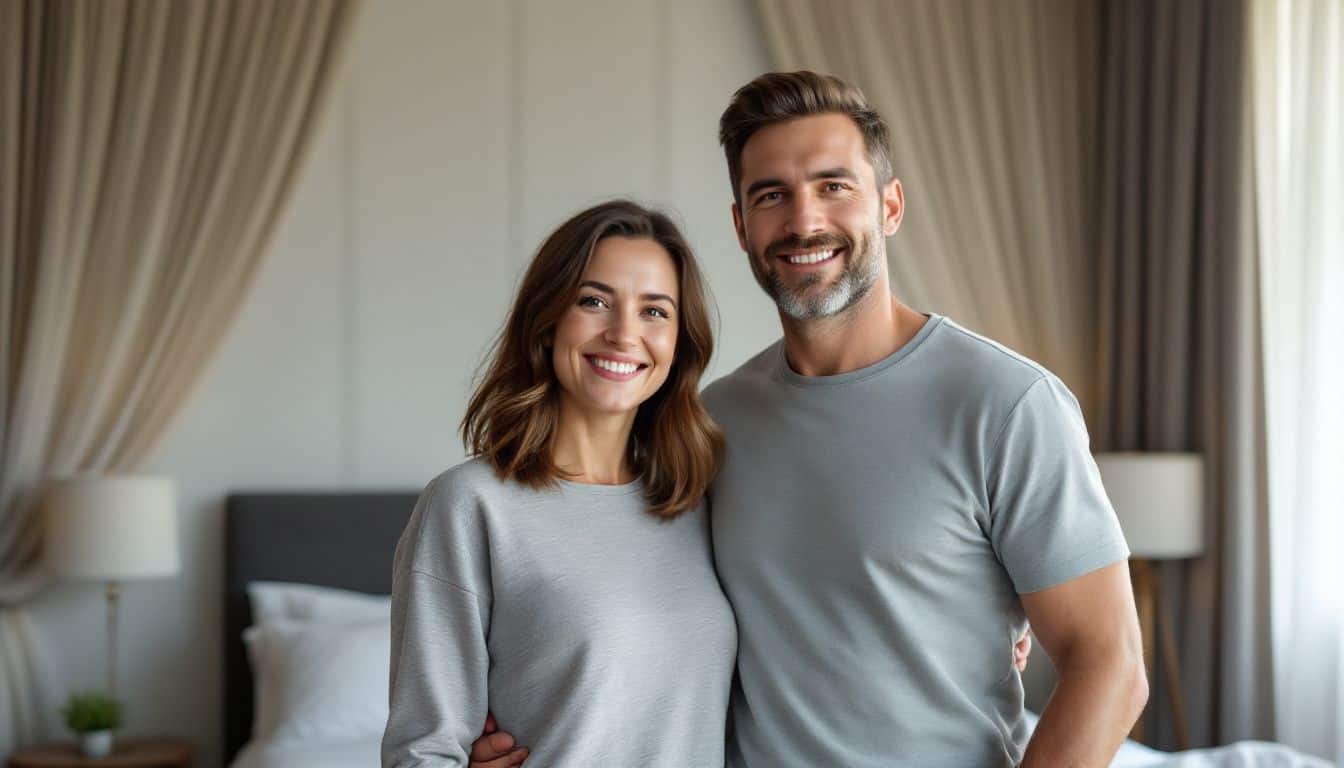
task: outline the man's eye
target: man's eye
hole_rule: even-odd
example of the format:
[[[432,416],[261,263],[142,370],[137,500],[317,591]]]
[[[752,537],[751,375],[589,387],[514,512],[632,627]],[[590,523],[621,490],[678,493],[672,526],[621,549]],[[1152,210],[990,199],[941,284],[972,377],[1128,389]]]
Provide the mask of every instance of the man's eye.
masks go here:
[[[847,187],[843,183],[837,182],[828,182],[825,187],[827,191],[837,192],[845,190]]]
[[[607,308],[607,303],[603,299],[597,296],[588,295],[580,298],[579,305],[583,307],[600,308]]]
[[[772,202],[777,200],[781,197],[781,193],[777,191],[764,193],[764,194],[757,198],[757,203]]]

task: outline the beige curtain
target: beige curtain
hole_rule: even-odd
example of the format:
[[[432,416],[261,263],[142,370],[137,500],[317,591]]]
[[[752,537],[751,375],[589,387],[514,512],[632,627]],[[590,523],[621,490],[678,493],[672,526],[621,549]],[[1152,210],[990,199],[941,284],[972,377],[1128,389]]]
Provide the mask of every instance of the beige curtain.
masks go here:
[[[984,2],[977,0],[847,0],[758,0],[758,11],[778,69],[810,69],[836,75],[860,87],[888,121],[892,130],[895,170],[905,189],[907,211],[901,230],[889,243],[894,290],[913,307],[938,311],[1041,362],[1062,377],[1092,417],[1093,382],[1089,351],[1094,339],[1091,260],[1084,257],[1092,212],[1087,203],[1094,160],[1096,69],[1087,33],[1095,27],[1093,4],[1067,0]]]
[[[1103,161],[1095,251],[1099,257],[1099,326],[1096,347],[1101,408],[1094,443],[1107,450],[1194,450],[1205,455],[1209,516],[1206,555],[1189,563],[1164,565],[1164,590],[1172,599],[1193,746],[1274,736],[1271,669],[1265,409],[1247,60],[1248,16],[1245,0],[1131,0],[1107,4],[1102,21]],[[1152,743],[1174,746],[1160,658],[1147,716]]]
[[[43,586],[38,495],[45,476],[77,470],[128,470],[144,457],[186,398],[241,303],[299,169],[351,20],[351,0],[244,0],[240,2],[0,0],[0,344],[0,692],[0,754],[38,738],[51,718],[55,685],[40,659],[41,642],[21,605]]]

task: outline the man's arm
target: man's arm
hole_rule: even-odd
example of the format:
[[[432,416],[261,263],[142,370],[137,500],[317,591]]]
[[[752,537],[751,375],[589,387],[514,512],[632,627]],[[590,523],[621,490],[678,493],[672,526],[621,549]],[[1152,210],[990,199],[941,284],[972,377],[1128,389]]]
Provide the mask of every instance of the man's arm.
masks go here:
[[[1147,702],[1148,690],[1139,626],[1126,562],[1122,561],[1050,588],[1020,596],[1038,641],[1051,659],[1058,672],[1058,681],[1030,742],[1022,764],[1024,768],[1090,766],[1107,767]]]

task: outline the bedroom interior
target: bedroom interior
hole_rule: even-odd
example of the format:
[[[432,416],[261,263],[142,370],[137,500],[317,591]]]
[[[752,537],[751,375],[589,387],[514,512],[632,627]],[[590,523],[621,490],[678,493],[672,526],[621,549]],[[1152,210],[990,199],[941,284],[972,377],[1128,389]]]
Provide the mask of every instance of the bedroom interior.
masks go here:
[[[703,262],[719,310],[718,345],[707,383],[778,338],[775,310],[751,277],[734,237],[716,119],[736,87],[769,69],[817,69],[859,84],[889,121],[908,214],[890,245],[893,286],[911,306],[942,313],[1055,370],[1082,403],[1098,462],[1133,549],[1151,684],[1148,708],[1113,766],[1344,765],[1344,529],[1344,410],[1337,393],[1344,355],[1344,5],[1335,0],[948,0],[559,0],[261,0],[158,3],[147,0],[0,0],[0,339],[4,340],[0,558],[0,760],[16,765],[82,764],[61,710],[72,692],[114,689],[123,706],[115,744],[168,755],[126,764],[248,768],[375,765],[386,703],[387,618],[392,549],[421,487],[465,455],[456,432],[474,375],[532,249],[564,216],[600,199],[624,195],[673,210]],[[1024,677],[1028,708],[1039,711],[1053,684],[1049,659],[1036,652]],[[60,496],[81,474],[85,497]],[[119,496],[124,480],[149,496]]]

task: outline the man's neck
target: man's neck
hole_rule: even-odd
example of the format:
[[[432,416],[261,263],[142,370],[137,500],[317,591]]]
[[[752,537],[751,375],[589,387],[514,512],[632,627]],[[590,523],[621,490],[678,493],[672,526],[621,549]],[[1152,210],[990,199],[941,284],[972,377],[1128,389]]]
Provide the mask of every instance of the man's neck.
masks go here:
[[[803,376],[829,376],[855,371],[878,362],[894,353],[915,337],[928,318],[900,302],[881,285],[875,285],[861,301],[839,316],[810,321],[800,321],[781,315],[787,360],[793,370]]]

